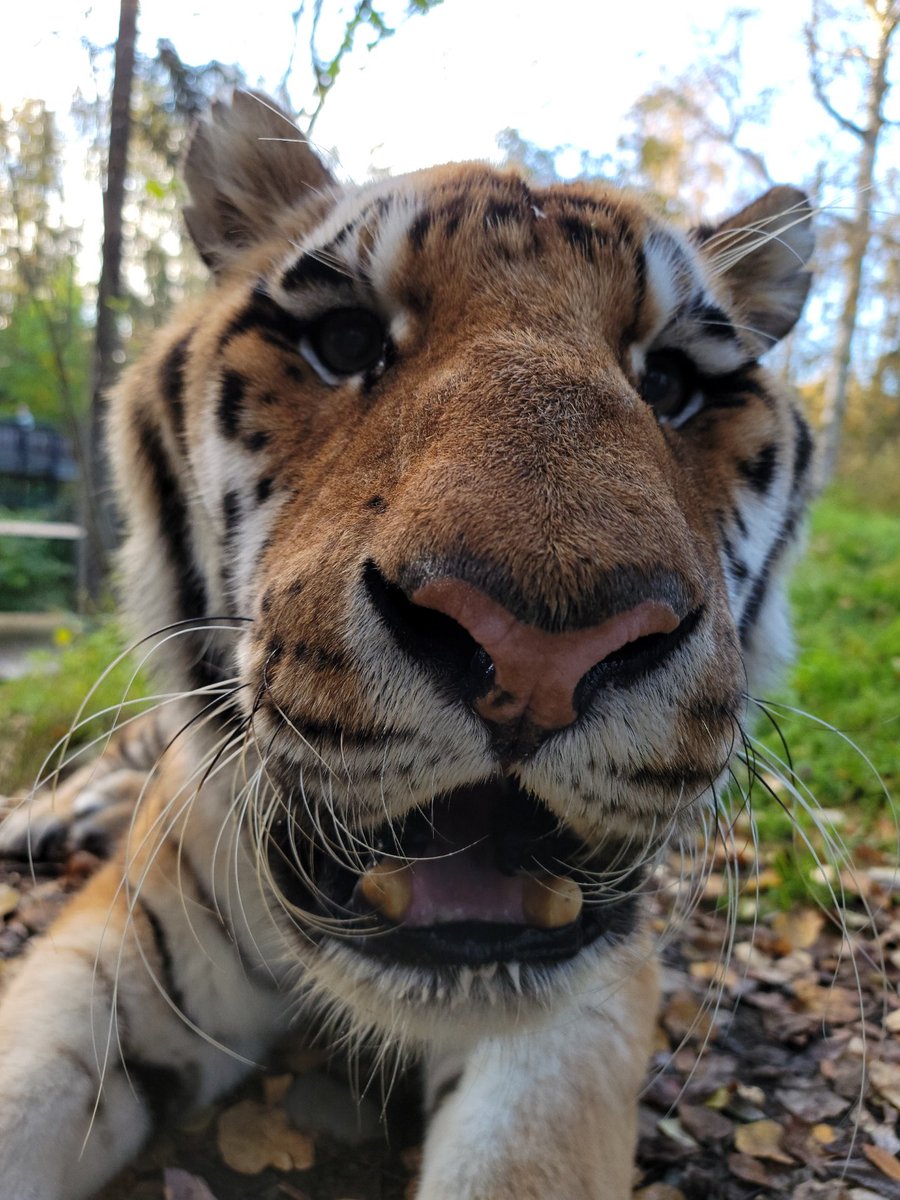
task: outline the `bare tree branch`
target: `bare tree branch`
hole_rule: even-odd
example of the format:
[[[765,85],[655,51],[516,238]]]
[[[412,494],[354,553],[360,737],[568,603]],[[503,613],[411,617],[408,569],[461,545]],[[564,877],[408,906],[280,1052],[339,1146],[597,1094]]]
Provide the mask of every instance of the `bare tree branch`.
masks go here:
[[[804,32],[809,60],[810,78],[816,98],[829,115],[846,130],[861,139],[865,139],[865,132],[862,127],[838,111],[831,102],[827,93],[827,86],[823,77],[820,62],[820,50],[815,37],[813,24],[809,21],[804,28]]]

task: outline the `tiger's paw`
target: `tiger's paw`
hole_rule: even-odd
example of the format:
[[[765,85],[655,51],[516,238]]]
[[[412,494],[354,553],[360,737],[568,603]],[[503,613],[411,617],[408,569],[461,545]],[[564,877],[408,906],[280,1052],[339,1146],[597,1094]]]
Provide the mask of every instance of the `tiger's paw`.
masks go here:
[[[0,857],[36,862],[58,862],[77,851],[86,851],[100,858],[108,857],[119,838],[128,828],[136,808],[159,761],[167,741],[165,730],[153,714],[137,718],[111,737],[102,754],[70,774],[60,782],[38,789],[21,798],[0,799]]]
[[[98,775],[93,765],[81,770],[57,787],[44,789],[22,799],[0,802],[0,814],[5,813],[0,822],[0,857],[37,862],[52,862],[64,860],[75,851],[83,850],[101,858],[106,858],[129,823],[141,791],[148,779],[145,773],[126,768]]]

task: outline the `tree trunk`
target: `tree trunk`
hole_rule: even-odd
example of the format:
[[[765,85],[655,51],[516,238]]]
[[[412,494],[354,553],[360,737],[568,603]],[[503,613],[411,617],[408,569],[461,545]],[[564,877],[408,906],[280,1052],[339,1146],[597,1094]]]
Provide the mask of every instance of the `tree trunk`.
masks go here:
[[[95,606],[103,599],[110,557],[116,538],[116,527],[112,504],[109,469],[105,446],[105,419],[108,390],[114,382],[120,366],[121,352],[117,308],[122,296],[121,266],[122,260],[122,224],[131,118],[130,111],[139,0],[120,0],[120,18],[115,54],[106,185],[103,198],[104,230],[101,271],[98,289],[88,450],[89,468],[83,481],[83,521],[86,531],[84,580],[89,602]]]
[[[879,137],[885,124],[882,106],[888,88],[887,69],[895,23],[885,20],[882,26],[868,86],[865,123],[858,131],[862,142],[855,183],[854,217],[849,230],[843,298],[831,362],[825,385],[817,467],[817,483],[820,489],[829,482],[837,465],[843,423],[846,410],[853,338],[856,328],[864,263],[871,232],[872,194],[875,161]]]

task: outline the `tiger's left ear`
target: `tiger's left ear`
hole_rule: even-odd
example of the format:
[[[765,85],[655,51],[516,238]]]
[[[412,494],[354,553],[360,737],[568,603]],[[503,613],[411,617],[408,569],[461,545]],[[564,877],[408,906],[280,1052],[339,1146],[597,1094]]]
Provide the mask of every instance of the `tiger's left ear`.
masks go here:
[[[779,186],[771,189],[745,208],[715,227],[703,227],[693,230],[691,235],[718,282],[726,286],[743,327],[740,333],[754,343],[759,354],[772,347],[792,329],[801,314],[811,283],[811,275],[807,265],[814,248],[814,236],[811,223],[812,209],[805,193],[793,187]]]
[[[204,262],[215,272],[227,265],[242,249],[270,235],[279,217],[294,206],[326,200],[337,190],[335,180],[287,114],[270,98],[258,92],[236,90],[230,100],[215,101],[206,117],[195,125],[181,169],[191,200],[182,213],[189,232]]]

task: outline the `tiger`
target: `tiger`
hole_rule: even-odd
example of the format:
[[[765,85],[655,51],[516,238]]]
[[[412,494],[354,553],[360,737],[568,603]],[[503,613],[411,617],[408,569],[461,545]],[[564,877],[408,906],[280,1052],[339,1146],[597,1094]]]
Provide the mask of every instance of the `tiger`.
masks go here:
[[[162,1115],[211,1103],[266,1057],[286,1030],[315,1020],[420,1070],[426,1131],[416,1200],[624,1200],[632,1194],[638,1099],[653,1045],[660,977],[646,897],[665,852],[714,831],[756,696],[791,650],[784,583],[811,489],[812,434],[797,401],[759,361],[797,323],[811,283],[812,207],[802,190],[778,185],[727,219],[681,231],[651,200],[602,180],[537,184],[513,167],[452,163],[356,186],[339,181],[282,110],[262,94],[240,91],[215,102],[192,134],[183,164],[186,227],[211,277],[206,293],[185,305],[126,372],[109,403],[109,451],[125,528],[120,570],[130,628],[151,656],[169,732],[130,776],[115,848],[16,972],[0,1006],[0,1194],[4,1200],[82,1200],[131,1161]]]

